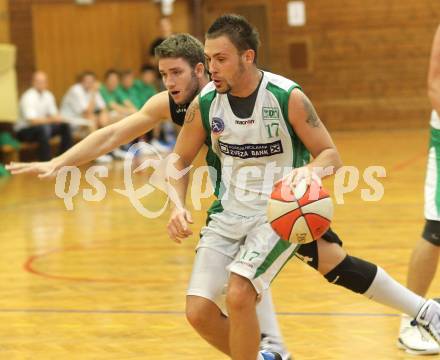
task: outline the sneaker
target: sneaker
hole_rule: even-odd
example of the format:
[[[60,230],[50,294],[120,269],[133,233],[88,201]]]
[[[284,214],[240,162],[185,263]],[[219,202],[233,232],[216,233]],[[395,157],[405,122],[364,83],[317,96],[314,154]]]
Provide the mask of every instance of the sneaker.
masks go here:
[[[157,151],[167,153],[172,151],[173,149],[173,145],[171,144],[166,143],[162,141],[156,140],[158,139],[153,139],[151,142],[151,144]]]
[[[146,156],[155,155],[156,153],[152,144],[151,144],[147,142],[141,141],[137,143],[138,152],[134,155],[141,155]]]
[[[118,160],[124,160],[127,154],[127,151],[123,150],[120,148],[116,148],[111,152],[111,156]]]
[[[111,163],[113,160],[112,156],[105,154],[107,155],[103,155],[95,159],[95,162],[103,164],[107,163]]]
[[[272,337],[269,335],[265,334],[261,334],[260,349],[260,351],[273,352],[275,352],[281,356],[281,360],[292,360],[291,354],[289,353],[282,342],[276,338]]]
[[[399,336],[397,343],[398,348],[404,350],[408,353],[414,355],[421,355],[438,354],[440,351],[440,347],[430,336],[426,336],[422,333],[417,325],[416,321],[412,320],[408,315],[402,315],[400,327]]]
[[[420,310],[415,319],[416,323],[423,334],[427,337],[431,336],[439,345],[440,343],[440,304],[435,301],[430,299],[426,301]]]
[[[259,353],[258,360],[282,360],[281,356],[278,353],[261,351]]]

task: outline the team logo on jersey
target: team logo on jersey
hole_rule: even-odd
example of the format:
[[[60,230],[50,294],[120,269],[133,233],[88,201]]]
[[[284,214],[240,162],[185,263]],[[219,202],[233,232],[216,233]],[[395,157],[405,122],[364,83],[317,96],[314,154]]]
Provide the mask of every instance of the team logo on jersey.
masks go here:
[[[223,132],[225,127],[224,121],[220,118],[216,117],[213,117],[211,124],[211,129],[214,134],[219,134]]]
[[[279,110],[278,108],[270,107],[264,107],[263,106],[262,111],[263,120],[279,120],[280,116],[279,115]]]

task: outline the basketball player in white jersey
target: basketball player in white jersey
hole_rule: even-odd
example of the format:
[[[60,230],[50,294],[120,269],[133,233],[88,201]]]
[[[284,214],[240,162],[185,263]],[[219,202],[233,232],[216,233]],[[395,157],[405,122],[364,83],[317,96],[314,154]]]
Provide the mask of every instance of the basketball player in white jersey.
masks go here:
[[[428,77],[428,93],[433,109],[430,124],[430,140],[428,160],[425,184],[425,205],[424,213],[426,220],[421,239],[417,243],[412,253],[407,276],[407,287],[421,296],[425,296],[436,272],[438,262],[440,246],[440,124],[439,116],[440,112],[440,25],[436,32],[432,46]],[[438,344],[422,334],[411,317],[406,315],[402,315],[399,336],[397,344],[401,348],[414,355],[435,354],[440,353],[440,348]]]
[[[151,130],[162,120],[171,119],[178,125],[182,125],[185,114],[189,105],[199,92],[209,81],[205,66],[203,46],[197,39],[187,34],[176,34],[164,41],[156,49],[156,54],[159,59],[159,69],[167,90],[155,95],[146,102],[142,109],[120,121],[94,132],[63,154],[47,162],[23,163],[12,163],[6,167],[12,174],[29,173],[37,174],[41,178],[46,178],[54,176],[62,166],[78,166],[89,162],[119,146],[127,143]],[[282,337],[276,319],[270,292],[257,308],[261,332],[261,351],[276,352],[281,355],[282,360],[290,360],[290,355],[283,343]],[[227,273],[224,268],[225,256],[220,253],[212,253],[207,258],[199,256],[205,264],[216,264],[215,267],[200,268],[203,274],[208,274],[216,286],[223,282],[220,286],[224,287],[226,283],[226,277],[217,275],[217,269],[223,267],[222,273]],[[197,294],[215,300],[218,314],[222,314],[220,310],[221,305],[221,298],[214,298],[209,286]],[[194,312],[187,315],[194,324]]]
[[[316,241],[299,247],[279,239],[268,224],[265,213],[272,185],[264,181],[268,168],[295,169],[290,175],[293,186],[303,177],[309,181],[312,176],[325,176],[319,169],[331,167],[337,170],[341,165],[339,154],[330,136],[317,115],[311,102],[294,82],[281,76],[258,70],[256,63],[259,42],[257,31],[242,16],[224,15],[214,21],[206,33],[205,53],[213,81],[205,87],[189,108],[175,147],[179,160],[176,165],[178,171],[190,165],[204,143],[208,144],[207,162],[212,166],[213,182],[217,199],[209,211],[208,224],[202,230],[187,300],[187,312],[195,314],[194,321],[199,329],[204,329],[204,338],[235,360],[254,360],[257,356],[260,339],[255,307],[260,296],[289,258],[295,255],[304,258],[329,281],[411,315],[418,320],[420,328],[438,341],[440,328],[440,305],[431,300],[426,300],[410,291],[395,281],[379,266],[346,254],[336,234],[330,231]],[[206,292],[205,287],[218,296],[224,291],[222,282],[217,283],[206,274],[201,274],[199,269],[207,266],[202,258],[207,258],[206,253],[221,253],[230,259],[228,266],[230,273],[226,295],[228,320],[221,315],[210,300],[198,294]],[[170,182],[181,199],[173,210],[168,225],[170,238],[180,241],[190,235],[191,214],[185,207],[188,177]],[[283,172],[272,173],[274,182],[283,177]],[[314,158],[309,162],[308,151]]]

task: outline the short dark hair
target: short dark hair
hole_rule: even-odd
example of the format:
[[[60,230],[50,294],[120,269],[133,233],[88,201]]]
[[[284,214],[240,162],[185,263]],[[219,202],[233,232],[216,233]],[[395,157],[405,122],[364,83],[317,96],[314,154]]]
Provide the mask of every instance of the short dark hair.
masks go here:
[[[189,63],[192,68],[193,68],[199,63],[205,64],[204,49],[202,43],[194,37],[185,33],[173,35],[168,38],[155,48],[155,56],[160,59],[165,58],[182,58]]]
[[[256,62],[258,49],[260,43],[258,30],[250,24],[245,17],[235,14],[225,14],[216,19],[212,25],[209,28],[206,34],[206,39],[213,39],[222,36],[227,36],[237,49],[241,52],[251,49],[255,52],[255,57],[254,62]]]
[[[140,73],[149,72],[147,71],[152,71],[156,72],[156,66],[155,68],[152,64],[146,63],[147,64],[143,64],[140,69]]]
[[[91,76],[95,78],[96,80],[96,75],[93,71],[89,70],[85,70],[77,76],[77,80],[78,82],[82,82],[87,76]]]
[[[134,75],[134,74],[133,70],[129,69],[125,69],[120,72],[120,74],[121,78],[125,78],[125,77]]]
[[[104,80],[106,80],[112,75],[117,75],[119,79],[120,75],[120,74],[116,69],[110,68],[112,69],[108,69],[105,73],[104,76]]]

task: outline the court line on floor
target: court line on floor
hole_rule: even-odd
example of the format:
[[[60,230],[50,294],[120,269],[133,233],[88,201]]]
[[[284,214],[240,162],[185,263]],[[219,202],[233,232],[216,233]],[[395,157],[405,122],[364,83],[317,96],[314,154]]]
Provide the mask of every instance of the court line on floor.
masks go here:
[[[137,310],[115,310],[107,309],[109,310],[75,309],[25,309],[27,308],[19,309],[11,309],[6,308],[0,309],[0,313],[53,313],[55,314],[60,313],[83,314],[107,314],[128,315],[132,314],[137,315],[184,315],[184,311],[171,311]],[[353,313],[347,312],[343,313],[329,312],[277,312],[277,316],[308,316],[306,317],[315,316],[342,317],[399,317],[399,314],[387,313]]]
[[[428,151],[426,149],[415,154],[411,157],[401,161],[393,165],[390,170],[393,172],[398,172],[412,165],[422,158],[426,157],[428,155]]]

